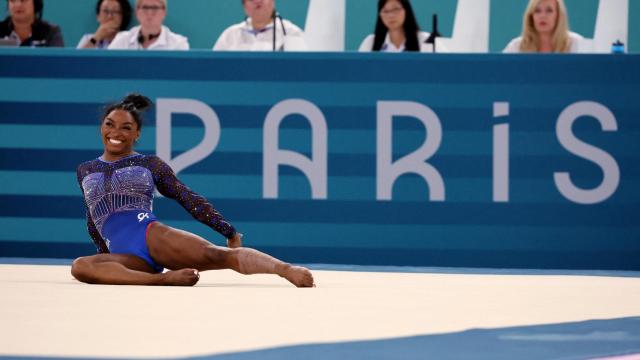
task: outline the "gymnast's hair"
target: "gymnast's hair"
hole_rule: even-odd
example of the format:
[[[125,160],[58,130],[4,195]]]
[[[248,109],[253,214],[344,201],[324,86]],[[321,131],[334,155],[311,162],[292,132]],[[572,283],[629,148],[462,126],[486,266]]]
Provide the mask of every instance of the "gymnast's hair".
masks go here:
[[[136,123],[140,131],[143,123],[142,113],[145,111],[153,104],[151,100],[145,96],[140,94],[133,93],[126,96],[122,101],[106,106],[102,118],[103,121],[111,112],[117,110],[121,110],[129,112]]]

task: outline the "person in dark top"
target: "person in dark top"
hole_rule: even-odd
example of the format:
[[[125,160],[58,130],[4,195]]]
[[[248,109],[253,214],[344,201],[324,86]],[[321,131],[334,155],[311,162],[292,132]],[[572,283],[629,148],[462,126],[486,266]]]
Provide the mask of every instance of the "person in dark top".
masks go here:
[[[72,264],[71,273],[77,280],[88,283],[132,285],[173,285],[192,286],[199,280],[199,271],[218,269],[232,269],[243,274],[267,273],[280,275],[298,287],[314,287],[313,276],[308,269],[286,263],[253,249],[242,247],[242,235],[202,196],[195,193],[181,182],[170,167],[157,156],[145,155],[135,152],[133,148],[141,132],[142,122],[141,113],[151,105],[150,99],[133,93],[120,102],[109,106],[105,110],[101,126],[101,134],[104,150],[101,157],[80,164],[77,169],[77,179],[84,197],[87,213],[87,223],[88,231],[99,254],[76,259]],[[173,228],[159,222],[152,212],[153,193],[156,189],[164,196],[175,200],[196,219],[227,238],[228,248],[216,246],[194,234]],[[163,273],[163,267],[171,270]]]
[[[29,47],[64,47],[64,43],[60,27],[42,20],[43,6],[44,8],[43,0],[7,0],[9,16],[4,21],[0,22],[0,39],[14,39],[17,45]]]

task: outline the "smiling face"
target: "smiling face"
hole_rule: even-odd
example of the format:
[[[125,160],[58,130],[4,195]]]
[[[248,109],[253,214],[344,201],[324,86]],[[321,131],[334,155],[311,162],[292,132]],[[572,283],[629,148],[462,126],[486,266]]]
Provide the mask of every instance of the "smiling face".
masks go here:
[[[557,23],[558,15],[558,5],[556,0],[540,0],[536,6],[532,15],[534,27],[536,31],[540,34],[552,34],[554,31]]]
[[[101,134],[104,147],[104,155],[108,160],[117,159],[133,153],[133,149],[135,142],[140,135],[140,129],[133,117],[129,112],[122,110],[114,110],[108,114],[101,124]]]

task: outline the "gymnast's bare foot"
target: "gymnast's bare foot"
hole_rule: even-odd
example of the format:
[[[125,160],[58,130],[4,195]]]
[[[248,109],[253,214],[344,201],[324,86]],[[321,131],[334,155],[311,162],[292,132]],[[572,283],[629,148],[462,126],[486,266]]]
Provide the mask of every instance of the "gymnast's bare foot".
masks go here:
[[[303,267],[286,264],[280,275],[286,279],[297,287],[315,287],[313,276],[309,270]]]
[[[196,284],[199,280],[200,276],[197,270],[193,269],[181,269],[179,270],[169,271],[163,274],[164,276],[164,285],[175,286],[192,286]]]

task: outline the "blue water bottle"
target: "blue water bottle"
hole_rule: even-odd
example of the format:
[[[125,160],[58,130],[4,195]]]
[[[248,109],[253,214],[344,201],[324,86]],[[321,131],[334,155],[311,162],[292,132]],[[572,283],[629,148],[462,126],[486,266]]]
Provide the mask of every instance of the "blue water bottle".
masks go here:
[[[612,44],[612,47],[611,52],[614,54],[624,54],[625,52],[625,48],[624,43],[623,43],[619,40],[616,41],[616,42]]]

